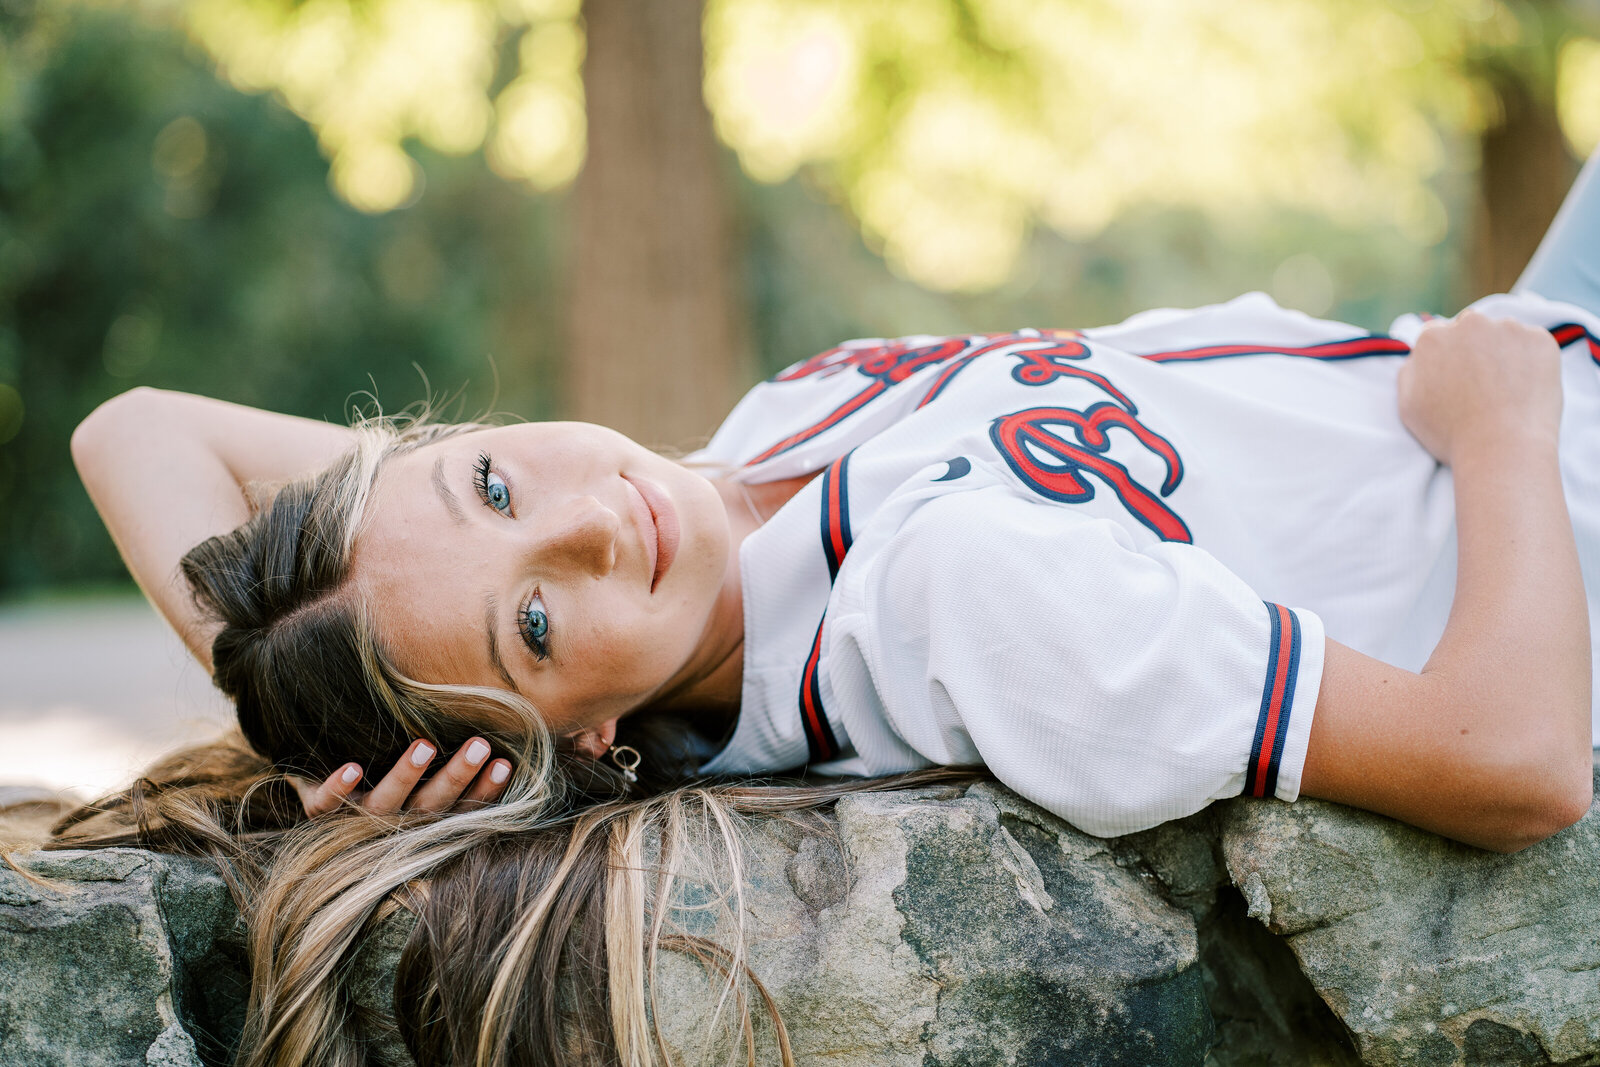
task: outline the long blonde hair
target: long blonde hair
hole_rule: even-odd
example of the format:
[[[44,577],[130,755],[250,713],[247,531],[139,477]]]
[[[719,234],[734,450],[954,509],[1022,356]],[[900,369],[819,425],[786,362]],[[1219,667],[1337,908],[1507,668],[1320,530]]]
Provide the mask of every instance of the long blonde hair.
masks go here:
[[[648,711],[625,718],[618,736],[646,756],[638,783],[561,745],[528,700],[498,689],[420,683],[395,669],[349,579],[352,551],[378,470],[392,456],[477,426],[374,421],[359,426],[356,446],[322,473],[256,494],[249,522],[190,551],[181,566],[201,605],[223,623],[213,646],[214,681],[235,702],[242,735],[170,756],[126,790],[63,817],[48,848],[136,845],[212,856],[233,885],[250,930],[252,988],[238,1062],[246,1067],[364,1064],[366,1037],[350,1007],[352,963],[365,935],[397,904],[418,914],[400,961],[394,993],[400,1032],[418,1063],[494,1067],[514,1063],[647,1065],[666,1050],[648,1007],[650,979],[660,949],[690,951],[725,978],[733,1024],[750,1033],[747,985],[766,995],[744,961],[742,935],[724,947],[684,933],[671,923],[675,886],[686,868],[720,871],[725,905],[742,931],[741,829],[750,817],[798,817],[853,791],[909,784],[906,778],[823,785],[761,785],[697,781],[685,724]],[[390,767],[416,736],[452,752],[476,733],[513,758],[515,773],[498,804],[448,815],[373,815],[353,806],[308,822],[286,775],[320,779],[357,752],[368,767]],[[782,1023],[769,1000],[783,1062],[791,1063]],[[971,773],[933,770],[910,778],[921,783]]]

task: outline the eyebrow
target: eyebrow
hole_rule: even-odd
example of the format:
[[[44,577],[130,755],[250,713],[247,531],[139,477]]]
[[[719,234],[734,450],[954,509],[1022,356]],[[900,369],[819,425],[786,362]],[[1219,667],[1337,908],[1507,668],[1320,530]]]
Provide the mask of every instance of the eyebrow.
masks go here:
[[[496,631],[497,605],[495,596],[491,591],[486,597],[486,607],[485,620],[489,658],[491,663],[508,686],[514,691],[521,692],[507,668],[499,653]]]
[[[454,522],[459,525],[467,523],[466,517],[456,497],[448,484],[444,468],[445,458],[442,454],[436,460],[432,468],[431,481]]]

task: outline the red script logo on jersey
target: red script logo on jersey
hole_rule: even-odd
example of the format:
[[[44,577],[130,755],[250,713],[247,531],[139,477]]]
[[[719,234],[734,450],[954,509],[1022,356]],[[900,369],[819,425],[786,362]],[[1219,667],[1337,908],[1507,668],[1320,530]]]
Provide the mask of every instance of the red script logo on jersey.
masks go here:
[[[1016,476],[1040,495],[1069,504],[1094,499],[1095,489],[1082,475],[1091,474],[1113,490],[1130,513],[1164,540],[1192,543],[1191,533],[1182,519],[1159,498],[1172,494],[1183,478],[1182,459],[1169,441],[1148,429],[1129,411],[1108,402],[1099,402],[1084,411],[1057,407],[1031,408],[1000,417],[991,424],[991,438]],[[1139,484],[1125,466],[1108,456],[1111,441],[1107,431],[1114,427],[1126,428],[1145,448],[1163,459],[1167,472],[1158,496]],[[1070,427],[1076,440],[1067,440],[1053,428]]]
[[[1039,386],[1064,375],[1089,380],[1133,410],[1133,403],[1099,374],[1059,361],[1088,358],[1088,349],[1069,338],[1079,336],[1075,331],[1042,331],[1030,329],[1006,334],[965,335],[934,339],[904,339],[876,344],[845,344],[812,357],[777,375],[773,382],[790,382],[812,377],[833,377],[853,369],[871,381],[814,424],[786,437],[749,459],[745,466],[754,466],[804,443],[831,429],[928,366],[944,364],[917,406],[921,407],[935,398],[959,372],[979,357],[1004,350],[1024,361],[1013,373],[1019,383]]]
[[[798,446],[833,427],[924,367],[951,359],[966,351],[977,338],[949,337],[918,345],[900,341],[877,345],[845,345],[831,349],[805,360],[774,378],[774,382],[787,382],[815,376],[831,377],[853,368],[872,381],[815,424],[787,437],[756,455],[745,466],[753,466]]]

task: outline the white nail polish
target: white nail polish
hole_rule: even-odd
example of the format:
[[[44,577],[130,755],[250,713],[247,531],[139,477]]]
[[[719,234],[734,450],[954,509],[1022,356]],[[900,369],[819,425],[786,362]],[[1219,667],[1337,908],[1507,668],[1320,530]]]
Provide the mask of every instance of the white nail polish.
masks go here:
[[[468,747],[465,753],[465,759],[470,765],[475,766],[480,765],[490,751],[490,746],[482,740],[474,740]]]
[[[510,772],[510,767],[502,762],[493,766],[490,771],[490,779],[495,784],[500,784],[505,782],[509,776]]]
[[[411,757],[411,761],[415,767],[425,767],[431,760],[434,754],[434,749],[429,745],[425,743],[421,743],[416,746]]]
[[[354,766],[351,766],[346,768],[341,776],[342,781],[346,784],[351,784],[358,780],[360,776],[360,769]]]

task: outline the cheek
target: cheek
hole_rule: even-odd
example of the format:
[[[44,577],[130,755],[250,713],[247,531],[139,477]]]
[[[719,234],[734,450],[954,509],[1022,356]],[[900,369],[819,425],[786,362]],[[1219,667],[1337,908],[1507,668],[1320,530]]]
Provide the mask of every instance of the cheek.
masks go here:
[[[620,612],[597,622],[586,643],[597,677],[602,678],[609,674],[621,679],[627,679],[630,686],[659,673],[692,639],[685,634],[683,622],[672,618],[637,614],[625,621]]]
[[[738,564],[730,555],[729,535],[725,515],[717,498],[715,510],[701,507],[681,545],[674,566],[673,581],[656,592],[659,601],[664,593],[671,599],[659,605],[657,610],[680,619],[698,613],[703,615],[710,610],[727,579],[730,567]]]
[[[701,622],[688,616],[692,614],[681,607],[669,612],[642,614],[636,603],[593,604],[594,617],[573,636],[567,662],[560,668],[569,684],[561,687],[574,698],[573,702],[594,709],[609,708],[646,698],[674,676],[692,654],[701,629]]]

